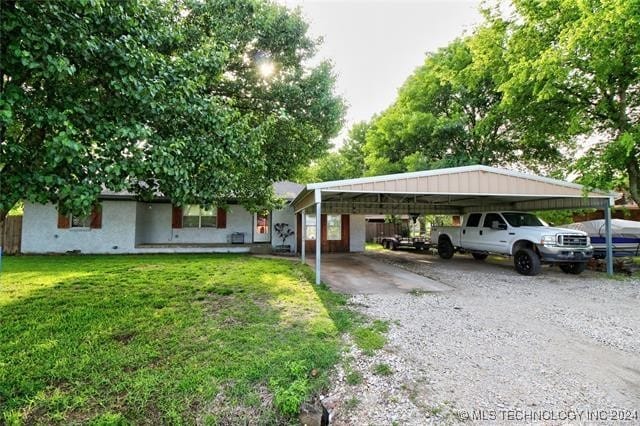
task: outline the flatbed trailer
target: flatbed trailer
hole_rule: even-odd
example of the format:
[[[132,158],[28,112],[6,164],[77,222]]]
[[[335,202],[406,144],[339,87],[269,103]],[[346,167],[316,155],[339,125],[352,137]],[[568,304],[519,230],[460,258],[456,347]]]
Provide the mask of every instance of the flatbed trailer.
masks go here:
[[[399,235],[390,236],[382,237],[380,240],[381,245],[386,249],[392,250],[396,250],[400,248],[412,248],[418,250],[425,250],[429,248],[430,244],[428,239],[422,236],[416,237],[403,237]]]

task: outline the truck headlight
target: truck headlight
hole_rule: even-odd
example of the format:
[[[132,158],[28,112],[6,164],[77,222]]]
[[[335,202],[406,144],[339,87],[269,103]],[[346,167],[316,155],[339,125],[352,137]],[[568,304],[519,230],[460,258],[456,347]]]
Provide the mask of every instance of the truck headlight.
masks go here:
[[[591,245],[591,241],[590,236],[587,236],[586,242],[587,240],[587,246],[590,246]]]
[[[541,244],[547,246],[554,246],[557,244],[556,237],[555,235],[544,235],[541,240]]]

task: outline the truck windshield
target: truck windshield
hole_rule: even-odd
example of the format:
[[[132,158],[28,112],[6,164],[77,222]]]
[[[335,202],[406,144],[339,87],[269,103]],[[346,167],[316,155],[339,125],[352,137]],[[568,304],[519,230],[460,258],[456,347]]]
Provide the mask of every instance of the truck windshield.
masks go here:
[[[507,213],[502,213],[502,214],[509,224],[514,227],[527,226],[545,226],[534,214],[528,213],[520,213],[511,212]]]

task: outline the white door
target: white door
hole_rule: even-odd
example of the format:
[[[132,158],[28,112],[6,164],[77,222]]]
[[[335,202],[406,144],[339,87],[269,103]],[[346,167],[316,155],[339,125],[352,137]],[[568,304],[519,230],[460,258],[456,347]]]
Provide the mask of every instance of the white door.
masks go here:
[[[257,213],[254,216],[254,242],[271,242],[270,227],[270,214],[268,213],[263,214]]]

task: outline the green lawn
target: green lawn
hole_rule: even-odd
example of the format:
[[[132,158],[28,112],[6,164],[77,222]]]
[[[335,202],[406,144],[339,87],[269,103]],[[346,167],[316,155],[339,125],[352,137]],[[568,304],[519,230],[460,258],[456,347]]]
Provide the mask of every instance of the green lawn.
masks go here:
[[[75,423],[109,424],[156,423],[286,423],[294,420],[300,401],[327,385],[327,373],[340,357],[340,333],[352,326],[355,317],[346,309],[344,297],[312,284],[309,269],[293,262],[238,255],[158,255],[154,256],[72,256],[4,257],[0,277],[0,424]]]

